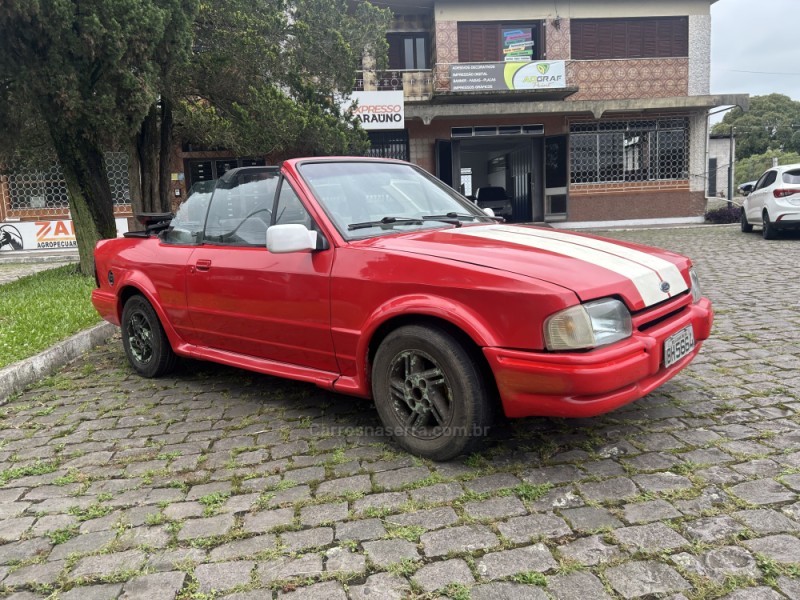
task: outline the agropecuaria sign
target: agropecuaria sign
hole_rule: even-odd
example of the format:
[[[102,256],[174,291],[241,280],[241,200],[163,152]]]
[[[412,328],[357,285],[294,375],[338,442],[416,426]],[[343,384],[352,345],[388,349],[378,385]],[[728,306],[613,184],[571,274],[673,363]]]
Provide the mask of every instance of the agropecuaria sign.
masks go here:
[[[404,101],[403,90],[398,91],[361,91],[353,92],[350,97],[344,99],[343,103],[346,109],[353,102],[358,102],[354,111],[356,117],[360,119],[363,130],[397,130],[404,129]]]
[[[0,222],[0,253],[22,250],[45,250],[77,248],[74,225],[71,220],[49,220],[51,221]],[[118,236],[128,231],[128,223],[126,218],[115,218]]]

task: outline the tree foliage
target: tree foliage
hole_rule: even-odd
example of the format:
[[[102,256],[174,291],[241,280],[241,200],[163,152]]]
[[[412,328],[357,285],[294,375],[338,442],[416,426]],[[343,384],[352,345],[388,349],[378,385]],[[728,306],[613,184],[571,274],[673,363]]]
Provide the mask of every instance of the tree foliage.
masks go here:
[[[716,134],[728,134],[733,126],[736,140],[736,159],[740,160],[756,155],[762,155],[770,151],[800,152],[800,102],[793,100],[787,96],[779,94],[772,94],[764,96],[756,96],[750,99],[749,111],[744,112],[738,107],[728,112],[722,120],[713,127],[712,132]]]
[[[142,187],[133,196],[142,198],[134,212],[170,210],[168,165],[174,130],[180,138],[202,147],[227,149],[239,155],[269,156],[274,160],[298,155],[362,153],[369,141],[351,114],[343,112],[333,99],[337,92],[352,90],[359,57],[369,50],[379,58],[385,55],[385,33],[391,14],[364,1],[352,5],[345,0],[200,0],[193,26],[194,43],[191,58],[174,77],[165,78],[158,111],[153,107],[133,145],[131,182]]]
[[[737,161],[735,166],[736,186],[749,181],[755,181],[768,169],[772,167],[773,162],[773,158],[777,158],[780,165],[800,163],[800,153],[796,152],[785,152],[778,150],[770,150],[763,154],[752,155],[746,158]]]
[[[221,146],[241,155],[269,155],[276,159],[303,154],[359,153],[367,147],[367,138],[354,119],[333,100],[337,92],[352,90],[358,61],[367,50],[379,57],[385,56],[385,32],[391,14],[362,1],[350,9],[346,0],[263,0],[255,5],[247,0],[215,0],[202,5],[196,24],[196,47],[187,80],[190,84],[176,100],[176,124],[181,136],[205,146]]]

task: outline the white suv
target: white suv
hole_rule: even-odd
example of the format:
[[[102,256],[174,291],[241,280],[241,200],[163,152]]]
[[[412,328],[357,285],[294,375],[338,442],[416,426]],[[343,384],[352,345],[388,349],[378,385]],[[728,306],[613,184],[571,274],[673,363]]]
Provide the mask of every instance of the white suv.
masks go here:
[[[800,230],[800,163],[775,167],[766,171],[757,181],[752,191],[744,200],[741,218],[741,228],[743,232],[751,232],[754,225],[760,221],[763,225],[762,232],[765,239],[776,239],[781,230],[792,229]]]

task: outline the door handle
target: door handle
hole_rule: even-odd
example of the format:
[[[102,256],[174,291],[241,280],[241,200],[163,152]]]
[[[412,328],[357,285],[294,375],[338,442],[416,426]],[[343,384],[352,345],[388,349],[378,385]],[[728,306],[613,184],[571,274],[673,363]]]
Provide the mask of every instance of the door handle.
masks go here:
[[[201,259],[197,261],[195,266],[198,271],[208,271],[210,268],[211,264],[211,260],[207,259]]]

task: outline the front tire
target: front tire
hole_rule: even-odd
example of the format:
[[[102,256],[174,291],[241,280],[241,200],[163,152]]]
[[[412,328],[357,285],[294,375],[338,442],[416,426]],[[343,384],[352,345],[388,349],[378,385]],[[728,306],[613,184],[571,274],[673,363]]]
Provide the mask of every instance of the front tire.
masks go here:
[[[414,454],[437,461],[443,461],[473,450],[487,434],[491,424],[491,408],[488,383],[477,363],[457,338],[439,327],[411,325],[399,328],[388,335],[381,344],[375,356],[372,371],[372,388],[375,404],[382,421],[390,436],[404,449]]]
[[[768,212],[765,210],[762,215],[763,226],[762,229],[762,235],[764,239],[769,240],[774,240],[778,238],[778,233],[777,229],[771,221],[770,221]]]
[[[148,378],[158,377],[168,373],[174,369],[177,359],[155,311],[149,302],[139,294],[128,299],[124,305],[121,322],[121,326],[123,346],[129,363],[137,373]]]
[[[753,231],[753,225],[748,222],[744,208],[742,208],[740,221],[741,225],[741,231],[744,233],[749,233]]]

